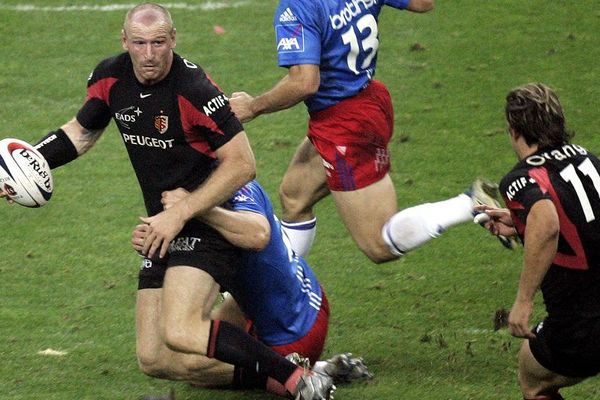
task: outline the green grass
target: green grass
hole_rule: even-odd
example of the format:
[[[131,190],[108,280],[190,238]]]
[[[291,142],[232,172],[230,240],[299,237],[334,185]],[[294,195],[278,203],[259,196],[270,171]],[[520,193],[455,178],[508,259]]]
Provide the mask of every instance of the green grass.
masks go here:
[[[128,247],[130,231],[144,211],[139,189],[114,125],[85,157],[56,171],[53,201],[41,209],[0,206],[0,357],[0,398],[13,400],[134,399],[175,388],[179,399],[256,399],[266,397],[262,392],[228,392],[192,389],[183,384],[150,379],[138,372],[135,357],[134,308],[139,258]],[[465,190],[477,175],[497,180],[516,162],[505,133],[502,107],[507,90],[524,83],[540,80],[558,89],[571,128],[577,133],[575,141],[600,154],[598,103],[600,14],[596,1],[439,1],[434,12],[422,16],[385,9],[381,17],[381,44],[377,77],[387,83],[395,101],[396,134],[392,145],[393,175],[401,207],[448,197]],[[522,251],[506,252],[496,240],[474,225],[460,226],[396,263],[374,266],[355,247],[338,218],[329,198],[318,205],[319,231],[310,259],[328,293],[333,313],[325,356],[348,350],[363,356],[377,378],[371,383],[339,387],[336,399],[378,399],[487,400],[520,398],[516,377],[516,355],[521,341],[491,327],[495,309],[511,306],[520,270]],[[84,98],[86,77],[99,60],[120,51],[119,32],[124,11],[16,11],[9,8],[21,0],[1,0],[0,13],[0,136],[34,141],[74,116]],[[177,52],[202,65],[228,94],[241,89],[256,94],[267,89],[286,72],[277,68],[271,22],[276,0],[252,0],[239,7],[214,11],[172,9],[178,32]],[[275,200],[281,176],[306,129],[306,111],[300,106],[280,113],[262,117],[246,126],[258,161],[258,178]],[[568,400],[599,398],[600,388],[594,379],[563,391]],[[31,5],[45,6],[122,3],[115,1],[27,1]],[[37,352],[49,348],[68,352],[62,357],[40,356]],[[223,25],[227,34],[214,35],[213,25]],[[535,319],[543,318],[543,306],[538,302]],[[410,50],[418,42],[424,50]]]

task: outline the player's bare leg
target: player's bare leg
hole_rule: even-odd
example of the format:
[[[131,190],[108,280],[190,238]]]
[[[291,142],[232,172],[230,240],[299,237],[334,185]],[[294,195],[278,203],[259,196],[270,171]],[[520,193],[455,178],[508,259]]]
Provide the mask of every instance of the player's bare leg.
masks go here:
[[[309,140],[306,137],[298,148],[287,169],[280,186],[279,193],[282,210],[282,227],[290,239],[294,251],[299,255],[306,256],[312,245],[316,231],[316,220],[313,210],[315,204],[330,193],[326,183],[326,178],[321,158]]]
[[[137,352],[139,364],[142,371],[148,375],[166,379],[192,381],[209,381],[211,385],[231,385],[234,366],[197,354],[188,354],[173,350],[167,347],[161,328],[166,323],[160,319],[163,314],[162,300],[163,289],[143,289],[138,292],[136,308],[136,320]],[[206,275],[204,271],[192,269]],[[205,311],[197,312],[201,316]],[[208,304],[203,308],[209,308]]]
[[[381,234],[382,227],[396,212],[397,208],[396,195],[394,187],[390,177],[386,175],[383,179],[364,188],[348,192],[332,191],[334,200],[341,218],[358,246],[373,262],[380,263],[398,258],[398,256],[391,253]]]
[[[362,251],[375,263],[380,263],[398,258],[405,253],[412,250],[437,237],[450,227],[460,223],[472,221],[473,215],[473,201],[469,195],[463,193],[449,199],[432,203],[426,203],[404,209],[396,213],[396,196],[394,186],[388,173],[381,180],[366,187],[354,191],[342,192],[332,192],[336,205],[341,216],[352,237]]]
[[[193,267],[179,266],[167,269],[164,280],[161,313],[161,330],[168,347],[179,352],[206,355],[210,330],[210,314],[219,294],[219,286],[207,272]]]
[[[563,398],[558,393],[559,388],[575,385],[584,379],[563,376],[555,373],[545,368],[539,364],[531,352],[529,345],[529,341],[525,340],[522,345],[519,354],[519,374],[518,379],[524,399],[558,400]]]
[[[159,378],[192,382],[204,386],[218,386],[231,385],[233,378],[233,366],[205,356],[175,352],[167,347],[160,332],[161,301],[162,289],[143,289],[138,292],[136,308],[136,319],[137,353],[140,369],[147,375]]]

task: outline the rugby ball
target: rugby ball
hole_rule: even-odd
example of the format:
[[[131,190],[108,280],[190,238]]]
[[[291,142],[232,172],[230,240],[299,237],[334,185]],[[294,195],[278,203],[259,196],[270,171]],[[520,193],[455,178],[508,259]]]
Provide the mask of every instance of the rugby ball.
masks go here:
[[[50,168],[46,160],[33,146],[26,142],[18,139],[10,138],[0,140],[0,189],[6,193],[7,197],[19,204],[28,207],[40,207],[47,203],[50,199],[53,192],[53,180]]]

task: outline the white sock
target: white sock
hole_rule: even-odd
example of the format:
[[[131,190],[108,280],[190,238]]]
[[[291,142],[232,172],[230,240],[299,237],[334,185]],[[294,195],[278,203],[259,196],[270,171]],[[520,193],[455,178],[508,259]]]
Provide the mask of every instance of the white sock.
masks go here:
[[[423,204],[400,211],[387,221],[382,230],[382,237],[388,245],[392,253],[399,256],[420,246],[430,240],[437,237],[447,229],[460,223],[469,222],[473,219],[471,198],[465,194],[461,194],[453,198],[435,203]]]
[[[312,247],[316,234],[316,217],[310,220],[301,222],[291,222],[281,221],[282,229],[289,239],[293,250],[298,255],[302,257],[306,257]]]

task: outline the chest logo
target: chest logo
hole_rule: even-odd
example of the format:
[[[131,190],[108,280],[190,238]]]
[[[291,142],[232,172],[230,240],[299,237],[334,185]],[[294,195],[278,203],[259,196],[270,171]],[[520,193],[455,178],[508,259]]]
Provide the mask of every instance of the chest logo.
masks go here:
[[[164,115],[159,115],[154,117],[154,125],[160,134],[164,134],[168,129],[168,122],[169,124],[168,116]]]
[[[151,96],[153,94],[151,93],[140,93],[140,98],[143,99]]]
[[[124,128],[129,129],[131,128],[131,124],[135,123],[137,118],[143,113],[138,107],[134,106],[129,106],[131,107],[124,108],[115,113],[114,116],[115,120]]]

